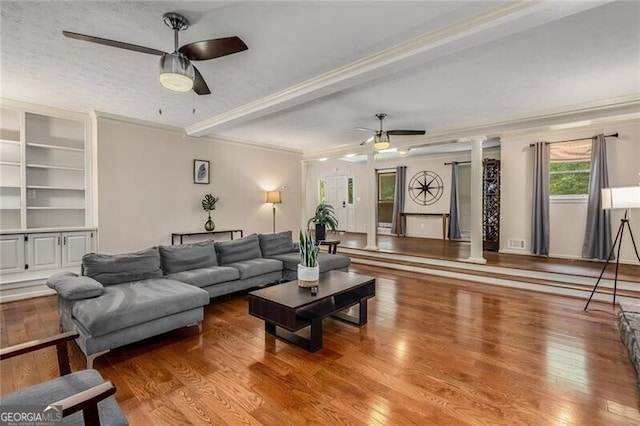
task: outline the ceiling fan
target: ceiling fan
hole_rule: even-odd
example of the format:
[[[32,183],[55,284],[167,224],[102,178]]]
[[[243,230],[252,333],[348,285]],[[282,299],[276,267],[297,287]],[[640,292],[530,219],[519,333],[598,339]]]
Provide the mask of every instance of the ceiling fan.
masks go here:
[[[63,31],[63,35],[67,37],[123,49],[160,56],[160,83],[167,89],[178,92],[186,92],[192,90],[199,95],[206,95],[211,93],[200,72],[192,65],[191,61],[208,60],[240,52],[248,49],[245,43],[237,36],[193,42],[178,48],[178,32],[185,30],[189,27],[189,21],[183,16],[177,13],[170,12],[163,15],[163,22],[174,31],[174,53],[168,53],[151,48],[67,31]]]
[[[382,125],[383,120],[387,117],[387,113],[379,113],[375,115],[380,120],[380,126],[379,130],[369,129],[370,128],[356,127],[355,130],[370,131],[375,133],[374,135],[368,138],[359,145],[363,145],[372,141],[374,142],[374,146],[376,150],[380,150],[387,149],[390,145],[389,136],[394,135],[398,136],[417,135],[424,135],[426,130],[392,130],[384,131]]]

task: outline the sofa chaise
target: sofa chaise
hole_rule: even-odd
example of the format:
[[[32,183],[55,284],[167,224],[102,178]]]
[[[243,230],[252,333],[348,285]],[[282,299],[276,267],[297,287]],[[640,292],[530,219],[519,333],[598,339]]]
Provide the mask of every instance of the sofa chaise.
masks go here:
[[[94,359],[115,348],[186,326],[198,325],[200,332],[205,307],[211,298],[287,280],[296,280],[299,257],[297,245],[292,242],[291,231],[274,234],[252,235],[236,240],[217,242],[210,240],[187,244],[155,247],[134,253],[111,255],[89,253],[82,258],[82,276],[67,272],[54,275],[46,283],[57,292],[61,328],[66,331],[76,330],[79,334],[76,342],[87,358],[87,368],[92,368]],[[333,269],[349,270],[350,257],[320,252],[318,258],[321,273]]]
[[[75,341],[87,358],[87,368],[92,368],[94,359],[112,349],[185,326],[198,325],[200,330],[204,315],[204,306],[209,303],[209,294],[204,290],[182,282],[163,277],[159,248],[151,248],[139,252],[119,255],[87,254],[82,259],[82,276],[67,272],[54,275],[47,280],[47,285],[57,291],[61,329],[65,331],[77,331],[80,335]]]

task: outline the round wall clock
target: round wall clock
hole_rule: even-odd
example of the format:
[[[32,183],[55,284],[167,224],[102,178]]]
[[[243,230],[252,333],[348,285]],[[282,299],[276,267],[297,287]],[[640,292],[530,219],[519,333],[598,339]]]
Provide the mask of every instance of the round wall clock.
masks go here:
[[[427,206],[436,203],[441,197],[443,193],[443,181],[439,175],[432,171],[421,171],[416,174],[410,179],[408,187],[409,195],[414,202],[420,205]]]

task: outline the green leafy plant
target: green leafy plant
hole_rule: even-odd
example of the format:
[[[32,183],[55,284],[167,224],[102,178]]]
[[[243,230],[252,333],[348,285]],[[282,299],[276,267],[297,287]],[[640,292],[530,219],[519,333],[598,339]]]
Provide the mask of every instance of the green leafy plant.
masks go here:
[[[206,194],[204,198],[201,203],[203,210],[209,212],[216,209],[216,204],[219,200],[220,198],[216,196],[217,197],[215,197],[210,194]]]
[[[309,219],[307,225],[308,226],[312,223],[329,227],[333,231],[335,231],[338,225],[338,223],[333,206],[324,203],[320,203],[316,208],[314,216]]]
[[[317,266],[317,256],[319,249],[309,232],[303,234],[303,231],[299,231],[299,242],[300,260],[300,264],[306,267],[313,267]]]

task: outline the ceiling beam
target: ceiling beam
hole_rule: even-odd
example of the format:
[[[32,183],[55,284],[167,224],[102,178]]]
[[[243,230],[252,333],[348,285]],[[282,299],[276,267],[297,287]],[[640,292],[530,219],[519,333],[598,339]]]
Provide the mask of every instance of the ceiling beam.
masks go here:
[[[495,8],[470,18],[415,38],[367,57],[226,112],[201,121],[185,128],[186,134],[190,136],[201,136],[212,132],[216,129],[223,129],[297,106],[320,98],[409,68],[461,50],[476,46],[598,6],[610,1],[594,1],[590,2],[506,2]]]

